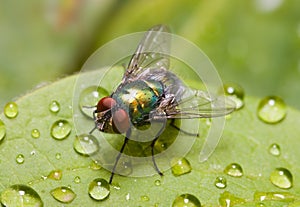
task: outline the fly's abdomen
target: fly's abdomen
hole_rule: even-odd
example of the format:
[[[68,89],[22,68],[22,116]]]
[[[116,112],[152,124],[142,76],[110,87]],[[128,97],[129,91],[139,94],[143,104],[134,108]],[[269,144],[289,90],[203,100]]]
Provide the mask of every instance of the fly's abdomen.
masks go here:
[[[147,81],[141,80],[136,81],[125,84],[118,92],[114,93],[113,97],[117,102],[119,106],[128,112],[132,123],[134,124],[138,124],[144,120],[148,118],[149,113],[157,107],[158,107],[161,97],[163,93],[163,86],[161,82],[151,80]]]

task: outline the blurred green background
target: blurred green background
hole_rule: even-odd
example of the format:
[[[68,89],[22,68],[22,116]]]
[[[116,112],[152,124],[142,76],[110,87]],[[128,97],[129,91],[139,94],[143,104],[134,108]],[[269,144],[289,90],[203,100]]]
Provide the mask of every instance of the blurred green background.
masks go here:
[[[25,1],[9,0],[0,0],[0,106],[3,107],[5,103],[26,93],[38,85],[46,82],[53,81],[80,70],[83,63],[97,48],[116,37],[133,32],[144,31],[156,24],[162,23],[169,25],[174,33],[182,36],[193,42],[205,52],[215,65],[224,81],[238,83],[244,88],[247,94],[258,96],[275,95],[281,96],[288,104],[300,109],[300,1],[296,0],[184,0],[180,1],[168,0],[52,0],[29,0]]]

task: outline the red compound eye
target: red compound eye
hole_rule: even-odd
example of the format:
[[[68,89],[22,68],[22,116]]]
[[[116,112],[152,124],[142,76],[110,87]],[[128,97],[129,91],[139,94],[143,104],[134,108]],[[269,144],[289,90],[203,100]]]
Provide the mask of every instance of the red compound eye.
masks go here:
[[[105,111],[112,108],[115,104],[116,106],[116,102],[113,98],[109,97],[105,97],[103,98],[98,102],[97,107],[97,112],[100,112]]]
[[[115,132],[123,133],[127,131],[129,129],[130,125],[129,121],[129,117],[126,111],[122,109],[117,109],[119,110],[115,111],[112,118],[113,118],[113,128]]]

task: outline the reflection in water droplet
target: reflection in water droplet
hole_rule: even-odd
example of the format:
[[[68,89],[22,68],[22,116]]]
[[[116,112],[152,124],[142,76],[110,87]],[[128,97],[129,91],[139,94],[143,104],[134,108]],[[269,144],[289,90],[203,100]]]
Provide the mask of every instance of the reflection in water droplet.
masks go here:
[[[5,125],[1,119],[0,120],[0,144],[1,142],[4,138],[6,134],[6,129]]]
[[[33,138],[39,138],[40,137],[40,133],[38,129],[33,129],[31,132],[32,139]]]
[[[18,154],[16,157],[16,162],[19,164],[23,164],[25,160],[25,158],[23,154]]]
[[[183,194],[179,196],[174,200],[174,201],[172,205],[172,207],[201,207],[201,204],[197,197],[193,196],[195,195],[187,194]]]
[[[97,178],[90,183],[88,192],[91,198],[94,198],[92,199],[100,201],[105,199],[109,196],[110,192],[110,187],[107,181],[103,179],[99,178]]]
[[[288,189],[292,187],[293,183],[293,179],[292,175],[288,169],[284,168],[277,168],[271,173],[270,177],[270,181],[276,186],[283,189]]]
[[[56,113],[60,111],[60,104],[56,101],[55,100],[51,102],[49,106],[49,110],[54,113]]]
[[[171,167],[173,175],[178,176],[191,172],[192,168],[189,162],[186,158],[175,158],[171,160]]]
[[[239,109],[243,107],[244,105],[244,100],[243,102],[244,96],[244,91],[242,87],[236,84],[232,83],[227,83],[229,84],[224,84],[224,89],[225,95],[229,97],[232,101],[234,101],[236,105],[236,109]]]
[[[56,188],[52,190],[51,190],[50,194],[58,201],[64,203],[70,203],[75,199],[76,195],[70,188],[63,186],[61,187]]]
[[[116,172],[121,175],[126,176],[130,175],[132,173],[133,169],[132,162],[130,158],[128,157],[121,157],[117,165],[115,172]]]
[[[77,175],[74,179],[74,183],[79,184],[81,182],[81,178],[78,176]]]
[[[103,88],[95,86],[91,86],[83,90],[80,95],[79,100],[79,106],[83,114],[91,118],[93,118],[93,113],[95,109],[93,106],[96,106],[99,100],[103,97],[109,96],[109,93]]]
[[[242,204],[245,203],[245,199],[237,197],[229,192],[227,191],[226,191],[222,193],[219,198],[219,203],[221,207],[230,207],[238,204]]]
[[[48,178],[54,180],[61,180],[62,176],[62,171],[60,170],[54,170],[52,171],[51,171],[47,177]]]
[[[257,111],[258,117],[263,121],[266,123],[274,124],[279,122],[285,118],[287,112],[286,111],[286,106],[284,102],[281,98],[274,96],[268,96],[260,101]]]
[[[270,145],[269,148],[269,152],[271,155],[278,156],[281,154],[280,146],[278,144],[274,143]]]
[[[225,173],[233,177],[241,177],[243,175],[243,171],[241,166],[240,165],[236,163],[233,163],[229,165],[224,169],[224,173]]]
[[[217,188],[222,189],[226,188],[227,186],[227,181],[225,177],[222,177],[220,176],[216,178],[215,183],[214,183]]]
[[[83,135],[76,136],[75,141],[74,139],[73,147],[76,152],[82,155],[86,156],[91,155],[93,154],[99,150],[99,144],[97,140],[93,135],[89,134],[81,134]]]
[[[1,206],[7,206],[5,207],[16,206],[28,207],[31,206],[38,207],[42,207],[43,203],[40,197],[36,191],[30,187],[25,185],[14,185],[7,188],[2,191],[0,201],[1,199]]]
[[[64,120],[59,120],[54,123],[53,124],[51,128],[51,133],[52,137],[58,140],[66,139],[71,132],[71,126],[68,121]]]
[[[290,194],[292,193],[284,192],[255,192],[254,195],[254,201],[274,201],[289,202],[293,202],[295,199],[294,195]]]
[[[56,153],[55,156],[56,159],[59,160],[61,159],[61,154],[60,153]]]
[[[10,102],[6,104],[4,108],[4,113],[7,118],[15,118],[18,114],[18,105],[14,102]]]

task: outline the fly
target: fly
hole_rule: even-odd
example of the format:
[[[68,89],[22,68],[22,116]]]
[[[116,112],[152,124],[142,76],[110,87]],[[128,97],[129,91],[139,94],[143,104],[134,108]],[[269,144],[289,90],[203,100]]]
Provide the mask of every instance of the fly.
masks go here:
[[[93,114],[95,123],[95,127],[90,133],[97,129],[102,132],[109,133],[117,133],[125,135],[124,141],[114,164],[109,181],[111,183],[115,173],[118,162],[132,134],[132,128],[146,125],[152,122],[161,122],[162,126],[153,139],[151,145],[151,154],[154,167],[159,175],[163,175],[156,163],[154,157],[154,145],[162,132],[165,128],[166,120],[171,118],[171,125],[178,130],[183,131],[173,123],[175,119],[190,119],[207,118],[221,116],[231,113],[235,109],[234,105],[222,105],[218,106],[219,99],[210,97],[207,92],[191,89],[184,85],[180,79],[173,73],[169,69],[169,56],[167,55],[170,47],[170,41],[164,37],[163,33],[169,33],[169,29],[164,25],[157,25],[150,29],[143,37],[129,63],[121,81],[117,88],[110,96],[102,98],[98,103]],[[188,132],[183,132],[187,134],[194,135]],[[207,106],[215,105],[215,107],[207,107]]]

